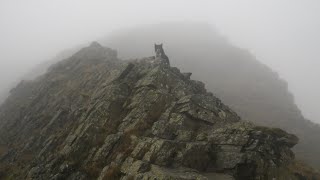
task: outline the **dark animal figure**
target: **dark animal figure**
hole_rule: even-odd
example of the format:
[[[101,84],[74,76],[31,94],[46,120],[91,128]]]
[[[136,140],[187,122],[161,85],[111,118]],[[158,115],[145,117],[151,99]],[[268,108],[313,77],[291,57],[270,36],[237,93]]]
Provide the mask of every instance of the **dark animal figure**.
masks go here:
[[[163,49],[163,44],[157,45],[156,43],[155,45],[155,49],[156,57],[159,57],[163,59],[167,64],[171,64],[169,62],[169,59],[166,55]]]

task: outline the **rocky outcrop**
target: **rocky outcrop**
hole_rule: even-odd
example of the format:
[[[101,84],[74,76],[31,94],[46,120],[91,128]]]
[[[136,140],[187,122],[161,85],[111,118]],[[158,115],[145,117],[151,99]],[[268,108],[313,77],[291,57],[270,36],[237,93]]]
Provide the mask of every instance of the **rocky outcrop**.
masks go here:
[[[190,73],[182,74],[179,69],[170,66],[161,59],[153,57],[126,61],[118,60],[116,51],[101,46],[97,43],[93,43],[88,47],[84,48],[70,58],[52,66],[46,74],[33,81],[24,81],[11,91],[11,95],[0,108],[0,148],[1,176],[10,179],[125,179],[210,179],[214,178],[225,179],[248,179],[297,178],[288,167],[294,158],[291,148],[298,142],[298,138],[279,129],[260,127],[241,120],[239,116],[211,93],[207,92],[202,82],[190,80]]]
[[[183,71],[192,72],[192,79],[199,80],[205,82],[207,90],[214,92],[215,96],[219,98],[241,116],[242,118],[263,126],[275,127],[283,129],[298,136],[300,140],[298,145],[293,148],[297,158],[320,170],[320,126],[305,118],[296,104],[301,104],[296,101],[287,84],[274,70],[264,64],[252,52],[245,49],[247,47],[237,47],[234,43],[230,43],[235,39],[228,39],[209,24],[193,22],[164,22],[162,23],[128,28],[108,35],[102,43],[108,46],[116,48],[120,52],[119,56],[123,58],[142,57],[148,55],[152,50],[151,45],[154,43],[155,35],[164,42],[166,47],[170,46],[166,51],[170,59],[170,63],[177,66]]]
[[[148,55],[153,51],[152,46],[156,34],[159,39],[171,47],[166,50],[170,58],[171,64],[178,66],[182,71],[192,72],[192,79],[200,80],[205,83],[208,90],[214,92],[215,96],[219,98],[241,116],[242,118],[263,126],[275,127],[283,129],[298,136],[300,141],[293,149],[298,160],[302,160],[316,168],[320,169],[320,157],[317,152],[320,152],[320,126],[317,124],[305,119],[296,104],[293,96],[288,89],[287,83],[283,80],[270,68],[263,64],[251,53],[241,47],[236,47],[209,25],[204,23],[178,22],[162,23],[121,30],[108,35],[108,37],[101,41],[105,45],[115,48],[120,51],[119,56],[124,59],[143,57]],[[56,57],[37,66],[22,78],[27,79],[32,79],[44,73],[48,66],[61,60],[70,57],[83,46],[77,46],[77,47],[63,51]],[[0,92],[0,104],[5,96],[6,98],[8,90],[2,90],[3,93]],[[191,74],[185,73],[186,79]]]

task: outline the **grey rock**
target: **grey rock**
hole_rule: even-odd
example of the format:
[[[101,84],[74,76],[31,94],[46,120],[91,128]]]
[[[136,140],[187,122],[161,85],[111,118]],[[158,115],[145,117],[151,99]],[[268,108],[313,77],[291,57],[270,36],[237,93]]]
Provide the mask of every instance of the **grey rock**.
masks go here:
[[[162,179],[177,179],[186,180],[218,178],[228,179],[269,179],[274,177],[291,179],[294,175],[287,166],[295,159],[291,149],[298,141],[297,137],[279,129],[264,128],[242,121],[238,115],[211,93],[206,92],[204,82],[190,80],[190,74],[182,74],[178,68],[172,67],[158,58],[150,57],[126,61],[118,60],[116,51],[102,46],[95,42],[66,59],[51,67],[45,75],[33,81],[22,83],[13,90],[10,97],[0,108],[0,141],[11,153],[0,159],[0,163],[8,166],[29,163],[15,171],[8,171],[16,179],[82,179],[135,179],[139,180]]]

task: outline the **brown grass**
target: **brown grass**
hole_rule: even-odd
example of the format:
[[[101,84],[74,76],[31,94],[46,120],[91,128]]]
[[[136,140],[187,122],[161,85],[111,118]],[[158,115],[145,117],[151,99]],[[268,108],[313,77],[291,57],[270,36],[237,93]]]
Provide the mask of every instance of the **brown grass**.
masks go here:
[[[6,165],[0,164],[0,179],[5,179],[7,176],[10,169],[10,167]]]
[[[27,152],[23,152],[19,158],[21,161],[22,162],[29,162],[33,160],[34,158],[34,153],[30,151],[25,151]]]
[[[116,165],[114,166],[109,167],[109,168],[106,173],[103,179],[104,180],[119,180],[121,177],[121,171],[119,166]]]
[[[120,139],[118,145],[114,148],[113,152],[114,152],[111,159],[115,159],[116,158],[118,154],[122,153],[125,157],[129,156],[130,154],[133,150],[132,140],[132,136],[140,136],[144,134],[146,129],[150,129],[150,125],[143,121],[142,121],[138,123],[137,123],[135,127],[124,132],[123,136]],[[119,180],[121,177],[121,171],[119,166],[114,165],[110,167],[107,171],[105,177],[104,175],[104,180]],[[95,167],[89,167],[89,169],[87,169],[87,172],[95,176],[96,172],[96,171]],[[128,177],[129,180],[133,180],[134,179],[133,175]]]
[[[2,180],[13,179],[17,179],[14,177],[17,172],[22,168],[20,167],[19,166],[5,163],[0,163],[0,179]]]
[[[320,180],[320,172],[319,172],[302,161],[297,160],[295,161],[289,165],[289,168],[291,172],[296,173],[308,178],[309,179],[313,179]]]
[[[127,180],[134,180],[134,176],[130,175],[127,177]]]
[[[0,145],[0,157],[7,153],[9,149],[8,147],[4,145]]]
[[[132,140],[132,136],[140,136],[146,132],[144,131],[148,128],[149,128],[148,124],[144,122],[138,122],[135,127],[124,132],[123,136],[121,138],[117,147],[115,148],[113,156],[113,160],[119,153],[121,153],[126,157],[130,155],[130,154],[133,150]]]
[[[94,178],[98,177],[99,173],[100,175],[101,169],[102,168],[100,168],[95,164],[91,164],[86,166],[85,166],[84,170],[88,175],[90,177]]]

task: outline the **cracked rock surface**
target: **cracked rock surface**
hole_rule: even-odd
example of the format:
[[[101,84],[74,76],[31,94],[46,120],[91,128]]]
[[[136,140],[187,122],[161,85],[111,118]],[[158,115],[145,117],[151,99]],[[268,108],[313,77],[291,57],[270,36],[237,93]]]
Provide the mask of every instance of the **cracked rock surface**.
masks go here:
[[[206,91],[204,83],[190,79],[191,73],[183,73],[177,68],[171,67],[161,59],[152,57],[123,61],[118,59],[116,51],[103,47],[95,42],[70,57],[52,66],[46,74],[33,81],[24,81],[11,90],[11,95],[0,108],[0,177],[11,179],[68,179],[73,180],[98,179],[102,180],[109,179],[135,180],[169,179],[189,180],[198,179],[219,179],[223,180],[242,179],[278,179],[295,178],[287,168],[288,164],[295,159],[291,149],[298,141],[297,137],[282,130],[257,126],[241,120],[239,116],[211,93]]]

